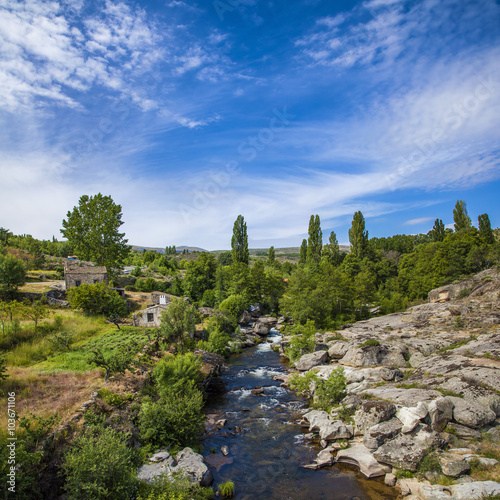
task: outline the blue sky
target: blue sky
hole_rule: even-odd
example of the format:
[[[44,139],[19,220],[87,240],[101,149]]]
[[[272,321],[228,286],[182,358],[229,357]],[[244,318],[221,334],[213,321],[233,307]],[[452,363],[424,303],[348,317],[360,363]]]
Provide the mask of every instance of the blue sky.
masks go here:
[[[347,233],[354,211],[362,210],[371,236],[428,232],[436,218],[452,224],[452,209],[457,199],[465,199],[472,219],[487,211],[494,227],[500,226],[500,2],[492,0],[353,1],[295,0],[140,1],[0,1],[0,226],[41,238],[60,237],[61,221],[83,194],[108,193],[123,207],[124,228],[130,243],[155,246],[190,244],[208,249],[229,248],[234,218],[245,215],[251,247],[297,246],[306,234],[310,214],[320,214],[325,241],[333,228],[342,244],[348,242]]]

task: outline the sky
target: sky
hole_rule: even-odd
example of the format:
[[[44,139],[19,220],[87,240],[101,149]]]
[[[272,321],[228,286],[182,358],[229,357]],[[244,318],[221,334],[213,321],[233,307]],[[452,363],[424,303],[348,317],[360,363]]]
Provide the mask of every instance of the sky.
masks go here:
[[[162,1],[0,0],[0,225],[18,234],[28,233],[40,239],[60,238],[61,222],[83,195],[108,194],[122,207],[125,234],[131,244],[149,246],[190,245],[212,250],[229,248],[234,220],[241,213],[247,223],[250,248],[299,246],[307,231],[310,214],[319,214],[325,242],[333,229],[341,244],[346,244],[353,213],[362,210],[370,237],[428,232],[437,217],[452,225],[455,201],[464,199],[473,222],[479,214],[488,213],[494,228],[500,226],[500,0],[338,0],[168,0]]]

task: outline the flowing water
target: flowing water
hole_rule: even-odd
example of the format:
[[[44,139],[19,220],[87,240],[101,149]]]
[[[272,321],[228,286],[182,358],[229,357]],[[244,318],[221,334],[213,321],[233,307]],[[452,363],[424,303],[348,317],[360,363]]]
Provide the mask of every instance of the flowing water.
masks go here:
[[[311,463],[321,449],[318,443],[305,440],[303,430],[298,423],[302,414],[308,410],[306,401],[280,385],[273,377],[287,371],[286,362],[265,342],[229,359],[229,369],[222,376],[226,386],[226,393],[210,398],[206,412],[217,419],[227,419],[225,426],[210,432],[203,442],[203,455],[214,472],[215,484],[231,480],[235,483],[235,498],[241,500],[259,499],[272,500],[393,500],[397,498],[395,490],[386,486],[381,479],[366,481],[353,466],[333,466],[314,471],[304,469],[300,466]],[[272,331],[269,338],[274,342],[280,341],[279,333]],[[263,394],[253,395],[250,390],[259,387],[264,389]],[[222,446],[228,446],[229,454],[225,457],[220,450]]]

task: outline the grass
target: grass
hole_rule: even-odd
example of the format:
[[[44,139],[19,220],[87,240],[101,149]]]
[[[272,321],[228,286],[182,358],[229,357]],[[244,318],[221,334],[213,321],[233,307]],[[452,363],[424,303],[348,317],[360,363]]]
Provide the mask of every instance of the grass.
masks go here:
[[[368,339],[363,344],[362,343],[360,347],[367,347],[376,346],[380,346],[380,342],[378,340],[374,339]]]
[[[464,395],[450,390],[443,389],[438,387],[438,388],[435,389],[440,392],[445,396],[449,396],[453,397],[464,398]]]
[[[226,482],[219,485],[218,490],[223,498],[229,498],[234,496],[235,488],[234,483],[231,481],[226,481]]]
[[[458,348],[467,344],[472,341],[477,339],[478,338],[474,335],[470,335],[469,338],[462,339],[458,341],[454,342],[448,346],[442,348],[437,351],[438,354],[443,354],[450,350],[452,350]]]

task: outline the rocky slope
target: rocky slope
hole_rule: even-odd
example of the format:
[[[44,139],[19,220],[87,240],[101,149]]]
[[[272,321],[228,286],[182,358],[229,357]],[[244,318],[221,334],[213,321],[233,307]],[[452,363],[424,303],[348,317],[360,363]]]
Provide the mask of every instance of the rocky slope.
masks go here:
[[[343,366],[347,382],[347,396],[340,406],[329,413],[313,410],[304,415],[303,425],[319,435],[324,448],[310,468],[316,468],[336,462],[356,464],[367,477],[385,476],[385,481],[400,488],[402,493],[416,499],[473,499],[500,495],[500,466],[494,456],[500,456],[500,277],[496,270],[486,270],[468,280],[432,291],[428,303],[412,307],[402,313],[387,315],[356,323],[340,331],[317,334],[317,351],[297,361],[296,368],[303,373],[313,370],[318,376],[326,379],[335,367]],[[349,441],[350,446],[343,450],[339,442]]]

